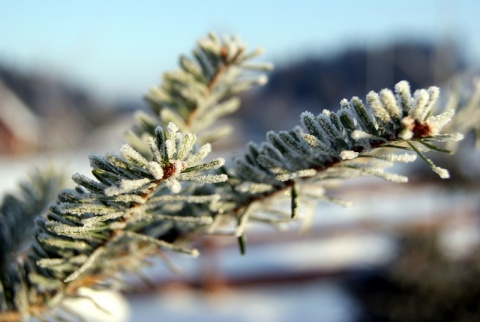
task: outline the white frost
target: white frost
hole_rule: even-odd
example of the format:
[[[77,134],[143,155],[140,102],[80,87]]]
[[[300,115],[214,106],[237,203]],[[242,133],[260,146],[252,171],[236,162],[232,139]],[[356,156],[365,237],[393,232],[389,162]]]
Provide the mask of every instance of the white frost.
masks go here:
[[[430,126],[432,130],[433,134],[438,134],[443,127],[448,123],[450,122],[455,113],[454,109],[451,109],[447,111],[438,115],[430,117],[427,121]]]
[[[439,178],[446,179],[450,178],[450,174],[449,174],[448,170],[445,169],[437,166],[433,166],[431,169],[441,177]]]
[[[155,160],[160,163],[163,161],[163,158],[161,153],[158,147],[154,138],[150,137],[148,137],[147,140],[147,142],[153,155],[154,159]]]
[[[175,141],[169,139],[165,141],[166,151],[167,149],[167,155],[169,159],[173,158],[174,155],[176,151]]]
[[[351,150],[345,150],[341,152],[340,155],[339,155],[342,160],[349,160],[353,159],[357,157],[359,153]]]
[[[397,104],[395,97],[392,91],[388,89],[384,89],[380,91],[380,98],[385,108],[388,112],[390,116],[397,120],[401,118],[402,114],[401,110]]]
[[[148,161],[137,151],[131,146],[129,144],[125,144],[121,147],[120,151],[121,155],[128,160],[132,160],[137,163],[143,166],[145,166],[146,165]]]
[[[179,181],[173,178],[170,178],[165,181],[166,186],[173,192],[171,193],[179,193],[181,190],[181,185]]]
[[[354,130],[351,134],[351,138],[355,140],[368,139],[370,139],[374,137],[370,134],[361,130]]]
[[[158,180],[163,178],[164,173],[163,169],[159,163],[152,161],[147,164],[147,169],[154,178]]]
[[[421,89],[414,92],[414,101],[413,108],[411,112],[411,116],[416,120],[422,123],[427,115],[428,113],[427,104],[429,100],[429,94],[426,89]]]
[[[410,111],[411,107],[411,103],[412,99],[411,95],[410,86],[408,82],[406,81],[399,81],[395,86],[395,90],[398,101],[398,106],[399,104],[404,112],[404,115]]]
[[[382,121],[386,123],[390,123],[391,119],[390,115],[384,107],[380,100],[379,95],[373,91],[372,91],[367,94],[367,102],[368,104],[372,109],[376,117]]]
[[[120,186],[112,186],[106,189],[105,190],[105,194],[108,196],[112,196],[121,194],[135,190],[136,190],[142,187],[150,182],[150,180],[146,178],[142,179],[134,180],[122,180]]]
[[[315,176],[318,172],[314,169],[305,169],[296,172],[278,175],[276,176],[277,180],[282,181],[286,181],[297,178],[302,178]]]

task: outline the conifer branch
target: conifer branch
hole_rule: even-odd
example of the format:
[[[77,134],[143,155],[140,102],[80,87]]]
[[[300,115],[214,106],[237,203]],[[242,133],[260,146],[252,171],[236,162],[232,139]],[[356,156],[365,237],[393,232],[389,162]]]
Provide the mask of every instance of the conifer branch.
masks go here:
[[[199,41],[192,58],[181,57],[181,70],[165,75],[162,86],[152,89],[147,96],[153,116],[137,115],[140,124],[118,154],[90,155],[90,163],[93,177],[77,174],[72,177],[77,186],[73,189],[61,191],[45,216],[38,215],[37,209],[31,214],[7,215],[18,212],[2,208],[0,224],[35,218],[31,243],[22,257],[13,247],[2,248],[2,255],[11,254],[17,259],[12,269],[2,267],[0,279],[0,319],[15,317],[22,319],[51,313],[50,308],[61,304],[64,299],[78,296],[81,287],[107,288],[112,282],[119,283],[119,274],[140,272],[145,258],[155,256],[163,258],[166,250],[197,256],[198,250],[179,242],[205,234],[215,234],[219,226],[228,227],[232,223],[231,235],[237,237],[241,252],[245,254],[247,225],[251,221],[279,223],[298,216],[299,205],[306,200],[324,197],[323,183],[327,180],[373,175],[393,182],[406,182],[406,177],[383,171],[394,162],[412,162],[417,155],[444,179],[449,173],[437,166],[423,154],[431,150],[442,152],[447,150],[431,142],[460,141],[462,134],[443,133],[442,129],[453,115],[452,109],[436,116],[432,110],[440,92],[436,87],[411,93],[408,83],[404,81],[395,85],[395,92],[385,89],[378,93],[370,92],[366,98],[366,106],[358,97],[341,101],[339,112],[324,111],[317,115],[307,112],[302,113],[298,126],[289,131],[268,132],[266,141],[260,144],[248,144],[246,153],[226,164],[222,158],[204,161],[212,149],[205,133],[212,123],[238,107],[238,100],[233,95],[263,81],[264,75],[244,80],[241,71],[266,67],[252,65],[248,61],[260,52],[245,53],[245,49],[233,38],[218,39],[214,34]],[[285,216],[267,202],[280,200],[282,196],[290,198],[290,213]],[[2,228],[0,238],[10,240],[9,230]],[[17,205],[7,200],[3,204]]]
[[[33,246],[27,248],[24,262],[18,268],[22,283],[14,282],[2,273],[0,300],[2,304],[2,318],[16,310],[22,319],[41,313],[48,307],[47,303],[56,303],[67,297],[76,296],[80,287],[106,287],[105,281],[116,278],[119,272],[135,272],[140,268],[145,257],[158,255],[164,249],[185,253],[196,256],[199,252],[168,241],[165,234],[177,226],[179,230],[193,230],[211,223],[201,213],[189,210],[183,203],[212,205],[219,197],[210,193],[198,194],[198,187],[204,184],[221,182],[227,179],[225,174],[208,173],[223,165],[223,160],[219,159],[203,164],[198,164],[208,153],[210,149],[208,144],[201,147],[195,144],[196,135],[180,133],[173,123],[165,129],[157,127],[151,149],[153,158],[150,162],[129,145],[123,145],[120,155],[91,156],[92,173],[97,180],[76,173],[72,178],[77,184],[76,190],[64,190],[58,196],[57,202],[51,205],[46,217],[36,215]],[[28,298],[23,298],[22,306],[17,304],[22,294],[29,294]],[[182,190],[182,197],[176,199],[174,195]],[[182,173],[189,168],[188,176]],[[4,233],[2,238],[9,236]],[[164,197],[173,194],[171,198]]]
[[[248,151],[245,155],[236,159],[231,167],[226,170],[230,179],[227,185],[217,186],[217,193],[229,201],[222,208],[222,216],[236,218],[244,218],[246,210],[258,204],[289,192],[292,206],[292,215],[295,215],[299,196],[304,195],[301,187],[308,183],[310,189],[312,183],[321,186],[323,180],[342,179],[368,175],[373,175],[392,182],[406,182],[408,178],[395,174],[384,172],[384,168],[389,166],[394,162],[412,162],[415,158],[414,154],[395,154],[387,151],[393,148],[411,150],[421,157],[442,178],[448,178],[448,171],[437,166],[422,153],[431,150],[445,152],[447,151],[430,143],[424,144],[426,140],[461,140],[462,134],[441,134],[441,129],[453,115],[451,111],[432,117],[432,110],[438,95],[438,88],[416,91],[412,97],[408,83],[404,81],[396,84],[396,93],[386,89],[377,94],[371,91],[366,98],[369,105],[365,106],[359,98],[355,97],[350,101],[343,100],[339,111],[335,113],[325,110],[316,116],[308,112],[301,114],[301,126],[289,131],[267,133],[267,141],[259,145],[250,144]],[[260,190],[240,188],[250,183],[251,187],[262,185]],[[424,151],[416,147],[415,142],[422,143]],[[244,220],[238,220],[243,232],[245,224]],[[266,207],[257,207],[260,211],[264,211]],[[240,246],[244,253],[244,244]]]
[[[271,69],[271,65],[263,63],[251,63],[250,60],[262,54],[262,49],[257,49],[251,52],[247,52],[246,45],[234,37],[219,38],[213,32],[197,41],[197,46],[192,52],[192,58],[182,55],[179,60],[180,69],[163,75],[163,81],[160,87],[152,87],[145,98],[149,105],[152,114],[138,113],[137,118],[139,124],[127,136],[129,142],[141,145],[142,138],[146,133],[153,134],[154,129],[159,125],[165,127],[169,122],[174,122],[183,133],[192,132],[197,135],[199,143],[212,142],[230,133],[232,129],[228,126],[218,127],[217,120],[234,112],[240,107],[240,101],[236,95],[256,85],[264,85],[268,79],[262,74],[258,75],[257,71],[266,71]]]
[[[30,175],[28,180],[20,184],[21,190],[18,197],[10,194],[4,196],[0,209],[0,321],[17,321],[21,318],[18,309],[27,305],[28,297],[24,288],[31,285],[28,278],[32,268],[32,264],[29,257],[29,249],[37,249],[38,241],[31,238],[35,230],[34,220],[44,213],[63,184],[63,175],[50,168],[43,171],[37,170]]]

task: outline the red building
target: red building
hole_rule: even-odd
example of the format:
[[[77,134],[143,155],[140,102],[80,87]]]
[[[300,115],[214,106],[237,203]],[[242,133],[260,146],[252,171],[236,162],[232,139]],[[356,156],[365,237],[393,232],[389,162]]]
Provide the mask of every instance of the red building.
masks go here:
[[[41,123],[36,115],[11,91],[7,87],[0,79],[0,154],[16,154],[36,150],[39,144]]]

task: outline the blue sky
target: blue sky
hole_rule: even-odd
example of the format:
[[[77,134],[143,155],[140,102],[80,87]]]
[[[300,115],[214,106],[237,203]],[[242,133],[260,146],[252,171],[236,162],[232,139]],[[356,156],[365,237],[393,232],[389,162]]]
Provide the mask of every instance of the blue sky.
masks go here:
[[[209,31],[214,31],[221,35],[226,33],[238,35],[252,47],[263,46],[266,50],[265,60],[282,63],[304,55],[333,52],[345,46],[359,46],[380,45],[398,38],[431,39],[437,41],[448,37],[457,39],[473,59],[480,62],[480,18],[480,1],[472,0],[332,1],[272,0],[260,1],[168,1],[140,0],[136,1],[106,0],[98,1],[0,0],[0,59],[22,69],[44,70],[67,77],[107,97],[130,95],[141,96],[150,86],[158,83],[162,72],[176,68],[178,54],[189,52],[197,38]]]

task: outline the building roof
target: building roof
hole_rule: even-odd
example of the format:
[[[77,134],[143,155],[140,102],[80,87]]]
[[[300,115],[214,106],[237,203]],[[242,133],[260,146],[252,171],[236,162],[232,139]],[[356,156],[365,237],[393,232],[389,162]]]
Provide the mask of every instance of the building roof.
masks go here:
[[[28,107],[23,101],[6,86],[4,82],[0,78],[0,122],[17,138],[25,142],[36,145],[38,141],[40,133],[41,123],[39,119]]]

